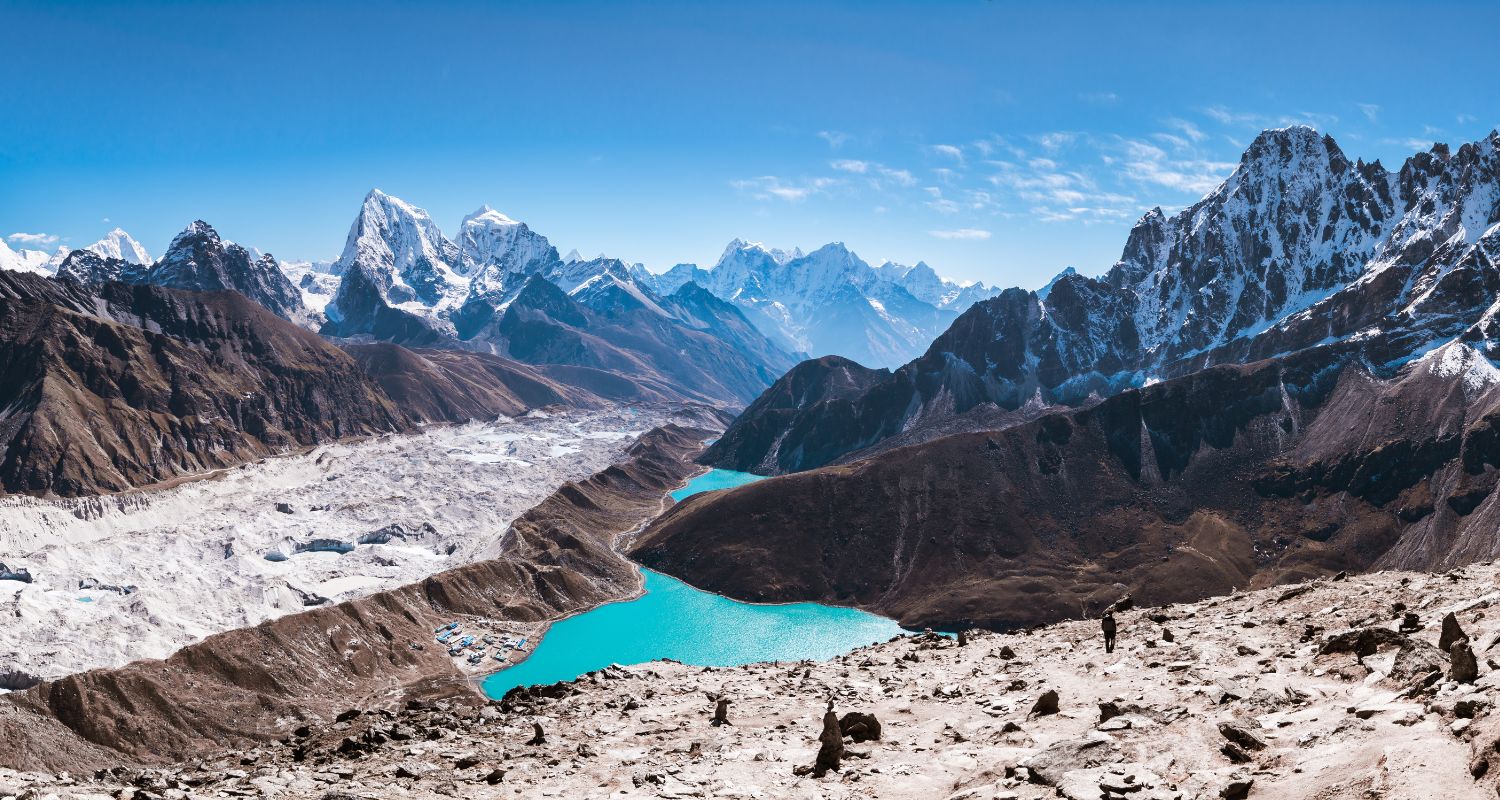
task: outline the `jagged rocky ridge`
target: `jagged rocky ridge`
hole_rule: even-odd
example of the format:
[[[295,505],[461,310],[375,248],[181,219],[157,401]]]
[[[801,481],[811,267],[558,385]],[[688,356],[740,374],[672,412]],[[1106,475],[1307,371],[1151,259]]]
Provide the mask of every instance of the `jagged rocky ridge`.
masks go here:
[[[1055,404],[1084,405],[1117,392],[1224,363],[1243,363],[1331,344],[1330,358],[1356,352],[1376,373],[1387,374],[1407,360],[1452,339],[1466,340],[1488,356],[1495,347],[1496,294],[1500,291],[1500,134],[1452,150],[1443,144],[1411,158],[1397,170],[1347,159],[1334,141],[1304,126],[1265,131],[1251,144],[1234,173],[1205,199],[1170,217],[1156,209],[1141,219],[1129,236],[1120,261],[1099,279],[1065,271],[1041,293],[1012,289],[970,308],[920,356],[854,398],[804,405],[781,426],[764,425],[753,442],[733,431],[706,458],[715,465],[774,473],[817,467],[930,421],[990,405],[1010,411]]]
[[[635,540],[635,558],[696,585],[752,601],[822,601],[855,605],[888,614],[908,625],[976,624],[1005,629],[1096,612],[1121,590],[1149,603],[1181,601],[1330,572],[1393,568],[1434,570],[1500,556],[1500,499],[1494,491],[1500,463],[1500,373],[1477,349],[1456,341],[1413,361],[1389,378],[1375,375],[1360,358],[1316,351],[1250,364],[1213,367],[1140,389],[1129,389],[1086,409],[1052,413],[1006,429],[950,436],[840,465],[793,474],[684,501]]]
[[[89,284],[117,281],[199,291],[236,291],[283,318],[310,327],[314,318],[302,302],[302,296],[270,254],[254,257],[243,246],[222,240],[211,226],[201,220],[194,222],[175,237],[161,259],[153,263],[138,259],[145,254],[138,246],[122,251],[120,242],[107,239],[114,247],[95,246],[70,253],[58,266],[57,277]]]

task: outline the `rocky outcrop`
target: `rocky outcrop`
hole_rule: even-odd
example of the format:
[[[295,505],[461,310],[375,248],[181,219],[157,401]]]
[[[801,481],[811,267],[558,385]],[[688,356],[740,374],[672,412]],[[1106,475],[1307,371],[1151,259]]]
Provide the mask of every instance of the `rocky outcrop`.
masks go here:
[[[1130,234],[1119,262],[1097,279],[1066,271],[1040,293],[1014,289],[974,305],[933,342],[927,351],[843,406],[811,406],[753,443],[775,442],[776,451],[766,462],[777,473],[820,466],[938,418],[961,415],[987,406],[1016,411],[1030,404],[1075,406],[1217,364],[1242,363],[1315,349],[1329,357],[1325,365],[1354,353],[1384,376],[1437,343],[1458,339],[1490,353],[1496,333],[1494,295],[1500,287],[1500,133],[1451,151],[1444,144],[1409,158],[1399,171],[1347,159],[1334,141],[1303,126],[1263,132],[1250,146],[1232,176],[1204,199],[1170,218],[1157,209],[1142,218]],[[710,456],[715,465],[754,463],[756,459],[721,449]]]
[[[1500,457],[1490,432],[1500,414],[1500,373],[1475,351],[1455,342],[1412,362],[1391,378],[1376,377],[1356,361],[1333,362],[1323,353],[1205,370],[1139,390],[1128,390],[1084,410],[1055,413],[1004,430],[951,436],[842,465],[788,475],[686,500],[652,525],[634,544],[640,561],[703,587],[753,601],[819,600],[878,610],[912,626],[978,624],[1008,629],[1098,612],[1126,592],[1147,603],[1176,602],[1318,574],[1385,568],[1440,569],[1500,555],[1493,533],[1500,511],[1487,477]],[[1447,500],[1470,497],[1458,509]]]
[[[826,441],[875,440],[874,431],[848,430],[872,422],[858,415],[854,402],[872,387],[890,376],[889,371],[868,369],[853,361],[836,355],[803,362],[790,370],[758,397],[704,454],[705,461],[727,469],[768,474],[798,470],[803,463],[822,464],[843,453],[825,453],[816,448]],[[827,435],[812,437],[795,428],[797,420],[816,416]],[[794,437],[805,442],[804,448],[784,449],[777,446],[784,437]],[[820,409],[815,415],[807,412],[813,407]]]
[[[627,459],[580,482],[569,483],[510,525],[496,557],[431,576],[419,583],[210,637],[165,659],[73,675],[0,697],[0,767],[81,771],[133,762],[153,763],[216,752],[227,746],[255,747],[286,738],[303,724],[325,725],[349,707],[398,709],[409,699],[446,697],[466,706],[478,701],[469,680],[440,649],[410,646],[430,639],[432,629],[452,619],[541,622],[640,591],[638,571],[613,548],[614,538],[658,511],[662,496],[696,470],[691,461],[710,431],[670,426],[647,432],[628,450]]]

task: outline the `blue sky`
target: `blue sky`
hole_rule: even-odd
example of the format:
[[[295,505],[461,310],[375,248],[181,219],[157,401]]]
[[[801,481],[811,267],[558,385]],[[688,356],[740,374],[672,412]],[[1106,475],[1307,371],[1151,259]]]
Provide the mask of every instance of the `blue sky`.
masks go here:
[[[1500,124],[1500,96],[1491,61],[1500,12],[1494,4],[1272,3],[835,2],[831,3],[361,3],[0,2],[0,235],[33,234],[12,246],[84,245],[119,224],[157,253],[190,219],[205,218],[228,237],[290,259],[336,257],[365,191],[374,186],[425,207],[449,234],[463,215],[485,202],[547,234],[560,249],[607,253],[661,270],[679,261],[711,263],[734,235],[789,248],[843,240],[868,260],[929,261],[943,275],[1036,287],[1065,265],[1098,274],[1117,258],[1130,224],[1149,207],[1182,208],[1231,171],[1244,145],[1263,127],[1301,121],[1333,134],[1348,154],[1393,165],[1431,141],[1472,141]]]

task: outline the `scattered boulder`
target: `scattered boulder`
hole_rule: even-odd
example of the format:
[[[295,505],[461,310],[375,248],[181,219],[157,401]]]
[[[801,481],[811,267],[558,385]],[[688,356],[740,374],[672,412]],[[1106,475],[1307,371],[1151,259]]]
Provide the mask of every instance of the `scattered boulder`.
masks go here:
[[[1450,612],[1443,617],[1441,624],[1441,630],[1438,644],[1438,648],[1444,652],[1449,652],[1452,644],[1460,640],[1469,638],[1462,629],[1454,613]]]
[[[1449,651],[1450,655],[1450,664],[1449,679],[1461,684],[1472,684],[1478,677],[1478,666],[1476,657],[1471,648],[1467,639],[1461,639],[1452,643]]]
[[[1266,743],[1248,730],[1231,722],[1222,722],[1218,724],[1218,729],[1222,736],[1231,743],[1247,751],[1258,751],[1266,748]]]
[[[1066,773],[1104,766],[1115,759],[1114,745],[1107,735],[1097,734],[1088,738],[1057,742],[1025,760],[1024,765],[1029,771],[1031,782],[1056,787]]]
[[[1035,716],[1040,717],[1059,713],[1059,697],[1056,690],[1047,690],[1039,696],[1028,713],[1028,717]]]
[[[1219,796],[1225,800],[1246,800],[1253,785],[1253,778],[1233,778],[1219,791]]]
[[[823,720],[823,728],[819,737],[820,747],[811,771],[813,778],[821,778],[829,771],[839,771],[841,759],[844,755],[843,736],[840,730],[838,717],[833,709],[833,702],[830,698]]]
[[[1389,673],[1391,678],[1399,682],[1410,682],[1419,678],[1423,679],[1435,673],[1439,676],[1447,669],[1447,659],[1444,653],[1429,643],[1420,639],[1410,639],[1398,650]],[[1429,680],[1425,685],[1431,685]]]
[[[1383,646],[1403,647],[1410,641],[1409,637],[1383,627],[1365,627],[1342,632],[1329,637],[1320,648],[1319,655],[1326,655],[1338,653],[1352,653],[1361,659],[1373,655]]]
[[[840,731],[843,736],[852,738],[856,744],[881,739],[881,725],[875,715],[858,712],[849,712],[839,719],[838,725]]]

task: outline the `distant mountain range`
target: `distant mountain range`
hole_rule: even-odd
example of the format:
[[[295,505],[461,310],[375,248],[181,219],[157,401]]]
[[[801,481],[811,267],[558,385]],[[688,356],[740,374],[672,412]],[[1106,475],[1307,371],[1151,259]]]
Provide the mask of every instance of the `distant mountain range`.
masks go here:
[[[545,236],[487,206],[464,218],[454,239],[446,237],[425,210],[373,189],[363,203],[339,258],[330,261],[281,263],[257,250],[222,241],[207,223],[197,222],[174,241],[160,266],[120,228],[80,251],[12,250],[0,243],[0,269],[64,275],[87,282],[121,280],[187,288],[238,290],[282,316],[338,338],[446,345],[506,353],[512,345],[491,321],[503,318],[532,275],[538,275],[587,309],[623,313],[613,296],[631,295],[633,310],[663,316],[670,298],[690,282],[708,291],[676,300],[695,305],[682,344],[693,345],[692,330],[735,331],[736,342],[749,350],[732,356],[727,368],[770,382],[801,357],[837,354],[870,366],[896,366],[915,356],[963,310],[998,291],[980,284],[961,285],[941,278],[926,264],[870,266],[838,242],[806,254],[735,240],[710,270],[682,263],[661,276],[606,255],[586,260],[573,251],[561,258]],[[717,386],[705,394],[747,403],[755,395]],[[709,355],[690,345],[685,353],[694,358]]]
[[[1244,363],[1321,347],[1330,364],[1352,353],[1382,375],[1455,338],[1492,357],[1500,340],[1500,133],[1453,150],[1441,144],[1411,157],[1396,171],[1347,158],[1333,139],[1302,126],[1265,131],[1252,142],[1231,176],[1201,201],[1171,216],[1154,209],[1134,225],[1118,263],[1097,279],[1066,270],[1039,293],[1013,288],[973,306],[932,342],[925,354],[889,374],[869,376],[851,386],[844,370],[813,366],[793,373],[803,388],[772,387],[706,456],[715,465],[766,472],[789,472],[847,459],[896,437],[909,444],[915,431],[952,432],[966,414],[976,418],[970,428],[993,427],[997,413],[1024,420],[1053,405],[1088,405],[1104,397],[1223,363]],[[819,389],[818,380],[837,382],[838,391]]]
[[[840,243],[829,244],[811,253],[778,250],[737,239],[730,243],[715,266],[706,270],[690,264],[680,264],[654,280],[659,291],[671,291],[691,281],[743,309],[750,320],[783,348],[815,356],[838,355],[871,367],[897,366],[916,356],[966,308],[998,292],[982,284],[960,285],[940,278],[928,265],[904,266],[888,262],[873,268]]]
[[[72,250],[66,247],[59,247],[56,252],[50,253],[40,250],[23,249],[14,250],[0,239],[0,270],[20,271],[46,275],[54,274]],[[98,241],[82,249],[100,256],[139,265],[151,263],[151,259],[144,248],[122,229],[116,227]]]

